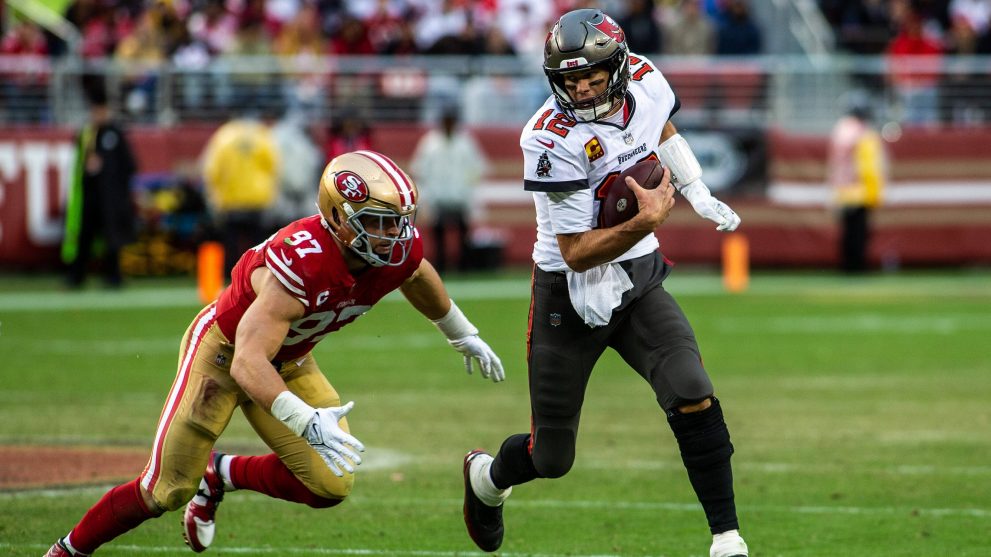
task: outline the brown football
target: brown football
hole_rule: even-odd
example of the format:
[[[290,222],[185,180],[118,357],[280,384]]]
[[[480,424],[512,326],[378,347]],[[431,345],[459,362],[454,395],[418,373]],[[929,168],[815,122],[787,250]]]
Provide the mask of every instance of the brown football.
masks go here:
[[[637,214],[639,209],[637,200],[635,195],[626,184],[625,177],[630,176],[645,189],[654,189],[661,183],[664,175],[664,169],[655,159],[649,159],[637,163],[631,167],[623,171],[605,185],[606,192],[597,192],[601,201],[599,213],[599,228],[606,228],[615,226],[628,220]]]

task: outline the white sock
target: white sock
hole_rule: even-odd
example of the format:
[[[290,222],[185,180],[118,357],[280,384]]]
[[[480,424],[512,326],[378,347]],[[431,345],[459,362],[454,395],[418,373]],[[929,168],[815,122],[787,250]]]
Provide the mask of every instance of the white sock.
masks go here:
[[[196,495],[192,498],[191,502],[197,505],[202,506],[207,505],[208,501],[205,496],[200,495],[198,490]],[[206,489],[206,484],[205,480],[201,479],[200,488]]]
[[[232,459],[232,455],[223,455],[219,460],[216,472],[222,480],[224,492],[236,490],[230,480],[230,468]],[[208,503],[208,499],[198,493],[192,499],[192,503],[202,506]],[[205,479],[201,479],[199,488],[206,491],[207,487]]]
[[[73,547],[70,541],[71,532],[65,536],[62,540],[63,545],[68,549],[71,555],[79,557],[87,557],[86,555],[79,552]]]
[[[232,482],[230,472],[231,463],[233,459],[233,455],[223,455],[219,460],[219,468],[217,471],[223,481],[225,491],[233,491],[237,489]]]
[[[713,535],[713,543],[710,549],[710,557],[722,557],[728,555],[749,555],[748,547],[736,529],[733,529]]]
[[[497,488],[491,478],[490,470],[493,458],[487,455],[480,455],[474,458],[479,459],[480,466],[471,475],[471,482],[472,488],[476,496],[485,504],[493,507],[501,505],[511,493],[512,487],[505,489],[501,489]]]
[[[716,541],[720,540],[723,538],[736,538],[740,537],[738,530],[734,529],[735,530],[730,530],[719,533],[713,535],[713,540]]]

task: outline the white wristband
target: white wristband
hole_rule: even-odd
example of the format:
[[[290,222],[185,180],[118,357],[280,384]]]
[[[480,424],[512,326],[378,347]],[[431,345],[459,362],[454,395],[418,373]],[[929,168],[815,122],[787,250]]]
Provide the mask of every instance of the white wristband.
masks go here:
[[[696,157],[685,139],[679,134],[675,134],[662,143],[659,147],[658,152],[661,162],[670,169],[672,176],[672,184],[680,191],[684,187],[701,178],[702,174],[702,169]]]
[[[699,202],[703,202],[712,198],[711,192],[701,180],[697,180],[682,186],[679,191],[686,200],[695,208]]]
[[[458,306],[451,299],[451,307],[448,313],[443,317],[437,320],[432,320],[435,326],[450,340],[458,339],[479,334],[478,329],[469,322]]]
[[[271,410],[272,415],[278,419],[283,423],[292,431],[298,435],[302,435],[307,425],[311,420],[315,410],[290,391],[286,390],[279,394],[272,403]]]

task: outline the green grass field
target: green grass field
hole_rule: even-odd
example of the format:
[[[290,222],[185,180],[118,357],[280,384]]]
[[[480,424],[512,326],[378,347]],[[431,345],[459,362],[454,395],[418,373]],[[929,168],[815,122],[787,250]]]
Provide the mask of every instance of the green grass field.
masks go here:
[[[991,275],[986,271],[910,273],[852,279],[825,274],[756,274],[747,294],[725,294],[716,275],[680,270],[667,283],[692,321],[734,439],[737,500],[743,532],[755,556],[988,556],[991,513]],[[528,287],[526,275],[510,274],[502,278],[452,279],[449,290],[507,365],[508,381],[497,385],[464,374],[459,357],[429,323],[398,298],[388,298],[359,321],[326,339],[316,350],[322,367],[344,398],[357,401],[350,418],[353,433],[369,447],[351,498],[339,507],[319,512],[246,492],[229,494],[220,513],[218,538],[210,555],[388,555],[435,557],[476,554],[461,519],[461,457],[477,445],[494,451],[506,435],[529,429],[524,353]],[[142,281],[121,292],[60,292],[54,279],[0,278],[0,444],[150,446],[157,417],[173,377],[179,337],[199,307],[189,281]],[[506,506],[505,555],[705,557],[709,534],[680,462],[675,442],[649,388],[611,352],[600,361],[589,387],[575,467],[565,478],[519,486]],[[65,533],[108,486],[0,492],[0,555],[41,555],[56,537]],[[104,556],[185,555],[176,512],[127,534],[99,552]],[[263,453],[244,419],[237,416],[217,446],[227,450]]]

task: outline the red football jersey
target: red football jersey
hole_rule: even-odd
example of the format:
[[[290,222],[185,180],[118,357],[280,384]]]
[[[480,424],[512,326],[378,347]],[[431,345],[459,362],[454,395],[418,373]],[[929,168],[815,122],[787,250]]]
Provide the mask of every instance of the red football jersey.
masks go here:
[[[222,294],[216,303],[218,325],[226,337],[233,342],[237,326],[243,314],[256,297],[250,282],[250,276],[257,267],[266,266],[289,292],[305,306],[305,315],[291,325],[289,332],[275,358],[282,361],[297,359],[310,352],[316,343],[328,334],[341,328],[366,312],[385,295],[396,289],[416,271],[423,257],[422,239],[416,231],[409,256],[402,266],[368,267],[357,276],[351,275],[330,231],[323,227],[319,214],[295,221],[283,228],[267,240],[243,254],[232,272],[232,283]]]

